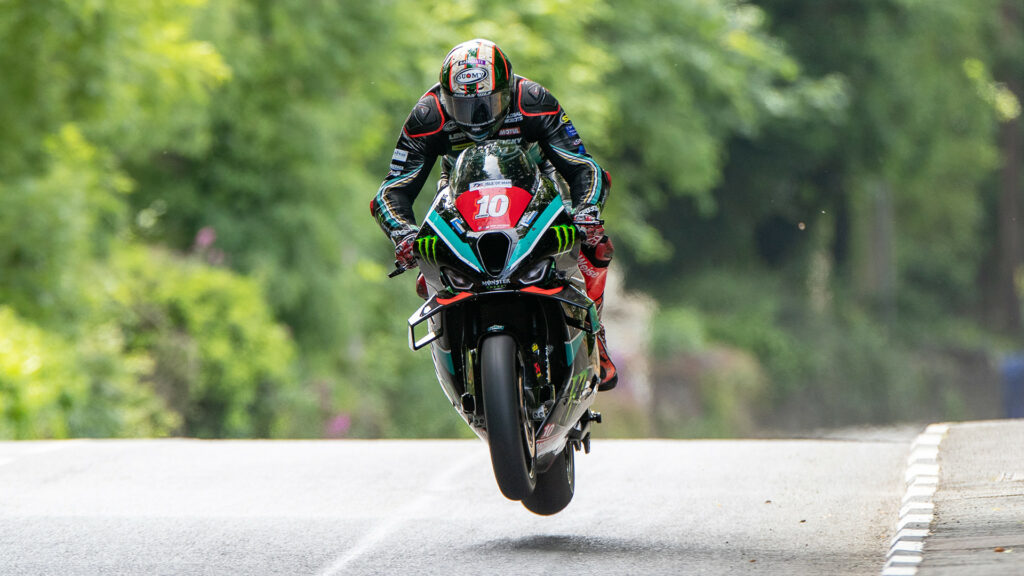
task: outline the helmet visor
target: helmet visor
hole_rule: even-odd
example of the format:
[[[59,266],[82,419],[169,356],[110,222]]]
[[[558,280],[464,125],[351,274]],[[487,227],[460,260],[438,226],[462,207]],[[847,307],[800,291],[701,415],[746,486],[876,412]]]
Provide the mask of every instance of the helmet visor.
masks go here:
[[[485,96],[467,96],[445,95],[445,104],[449,112],[457,124],[464,130],[472,134],[486,133],[505,113],[510,101],[510,93],[505,90],[499,90]]]

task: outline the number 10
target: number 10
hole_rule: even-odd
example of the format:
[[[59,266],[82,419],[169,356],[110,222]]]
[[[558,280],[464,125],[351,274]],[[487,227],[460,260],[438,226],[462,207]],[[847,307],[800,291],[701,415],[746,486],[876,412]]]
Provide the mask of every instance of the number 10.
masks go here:
[[[496,194],[489,196],[481,196],[477,202],[479,209],[475,217],[476,219],[492,217],[499,217],[504,215],[508,211],[509,205],[509,200],[506,194]]]

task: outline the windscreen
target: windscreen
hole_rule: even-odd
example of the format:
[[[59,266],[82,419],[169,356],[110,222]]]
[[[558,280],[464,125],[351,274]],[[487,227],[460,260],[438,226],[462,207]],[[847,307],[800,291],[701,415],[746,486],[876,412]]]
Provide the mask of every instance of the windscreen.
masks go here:
[[[473,232],[513,228],[518,222],[532,199],[540,178],[539,172],[520,147],[510,142],[493,142],[470,148],[461,154],[454,167],[450,182],[457,209]]]

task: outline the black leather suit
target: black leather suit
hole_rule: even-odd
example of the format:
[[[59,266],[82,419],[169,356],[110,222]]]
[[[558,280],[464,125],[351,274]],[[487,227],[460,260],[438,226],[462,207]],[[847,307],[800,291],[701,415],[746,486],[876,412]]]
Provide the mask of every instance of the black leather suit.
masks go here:
[[[434,85],[417,103],[406,121],[391,160],[390,171],[371,203],[371,212],[385,232],[395,243],[415,229],[416,223],[412,207],[438,157],[442,157],[442,176],[438,190],[446,184],[448,174],[459,153],[474,143],[446,115],[440,100],[440,85]],[[589,205],[604,206],[610,186],[610,178],[588,154],[580,136],[566,114],[551,93],[539,84],[514,75],[511,105],[501,127],[489,140],[512,140],[531,151],[543,170],[552,165],[568,184],[574,210]]]

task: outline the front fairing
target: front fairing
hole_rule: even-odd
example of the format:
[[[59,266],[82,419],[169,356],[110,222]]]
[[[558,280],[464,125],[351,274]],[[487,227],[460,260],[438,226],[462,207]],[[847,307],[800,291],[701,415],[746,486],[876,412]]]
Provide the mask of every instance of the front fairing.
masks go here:
[[[473,230],[464,211],[460,212],[456,205],[457,199],[447,192],[439,193],[426,217],[414,246],[414,251],[427,283],[433,293],[470,291],[481,292],[548,284],[559,277],[565,280],[574,276],[579,246],[579,237],[559,192],[550,180],[542,179],[514,225]],[[521,276],[523,272],[537,266],[545,259],[550,259],[554,269],[539,281],[523,282]],[[449,275],[441,273],[443,269],[451,270],[472,284],[453,285]]]

